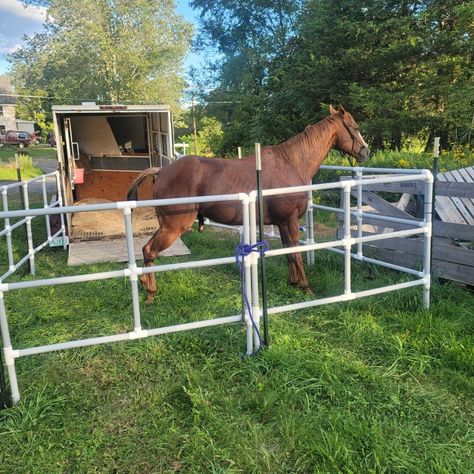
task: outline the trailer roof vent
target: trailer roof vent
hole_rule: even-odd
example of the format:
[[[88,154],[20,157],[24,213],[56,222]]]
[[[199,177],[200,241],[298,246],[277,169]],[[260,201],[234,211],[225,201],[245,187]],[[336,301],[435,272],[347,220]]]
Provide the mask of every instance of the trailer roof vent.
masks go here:
[[[92,101],[83,101],[82,104],[82,106],[96,106],[96,102]]]

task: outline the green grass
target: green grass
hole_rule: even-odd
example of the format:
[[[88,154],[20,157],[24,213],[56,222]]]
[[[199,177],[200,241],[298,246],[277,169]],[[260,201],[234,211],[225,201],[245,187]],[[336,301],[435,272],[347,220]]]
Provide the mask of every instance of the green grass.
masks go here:
[[[19,406],[0,412],[0,472],[214,472],[219,473],[256,472],[368,472],[465,473],[474,471],[474,295],[456,286],[434,284],[431,311],[421,309],[421,288],[270,317],[271,348],[252,358],[242,358],[246,338],[241,327],[235,325],[28,357],[17,360],[17,366],[22,399]],[[128,279],[110,280],[6,293],[6,304],[15,348],[125,331],[131,328],[131,305]],[[145,328],[239,313],[239,281],[235,265],[169,273],[159,275],[160,292],[153,306],[141,308]],[[162,263],[232,255],[236,240],[230,235],[206,229],[205,233],[190,232],[183,239],[193,252],[189,257],[161,259]],[[318,252],[315,266],[307,272],[318,297],[340,294],[343,283],[343,265],[341,257]],[[287,284],[287,267],[283,258],[267,259],[270,306],[300,301],[309,297]],[[51,249],[40,254],[37,261],[37,278],[119,268],[118,263],[67,268],[65,252]],[[399,274],[354,263],[353,289],[364,289],[403,280]],[[21,231],[16,232],[16,256],[22,255]],[[35,235],[41,232],[42,220],[34,220]],[[26,281],[30,276],[14,276]]]
[[[20,166],[22,179],[30,179],[45,173],[42,169],[33,164],[32,158],[38,158],[55,159],[56,155],[56,151],[54,148],[32,145],[27,148],[22,150],[10,147],[0,147],[0,181],[17,181],[17,175],[15,161],[15,154],[16,152],[20,154]]]
[[[378,150],[371,154],[370,160],[361,166],[367,167],[423,169],[432,169],[433,163],[433,155],[429,153],[421,153],[405,151],[386,150],[382,151]],[[444,151],[441,152],[438,162],[439,173],[470,166],[474,166],[474,151],[466,148],[461,148],[450,152]],[[341,156],[339,153],[332,151],[322,164],[327,165],[332,165],[349,166],[349,159],[345,156]],[[338,178],[341,173],[328,170],[321,170],[318,175],[318,179],[326,181],[330,181]],[[355,160],[353,160],[356,166]]]
[[[10,159],[14,159],[15,151],[20,153],[24,152],[28,154],[33,157],[44,158],[56,158],[56,149],[45,145],[31,145],[24,149],[20,149],[16,147],[7,147],[9,146],[0,147],[0,161],[8,162]]]
[[[34,165],[31,156],[25,153],[19,154],[19,161],[21,176],[21,180],[30,179],[37,176],[42,175],[44,171]],[[16,181],[18,178],[15,157],[6,163],[0,163],[0,180]]]

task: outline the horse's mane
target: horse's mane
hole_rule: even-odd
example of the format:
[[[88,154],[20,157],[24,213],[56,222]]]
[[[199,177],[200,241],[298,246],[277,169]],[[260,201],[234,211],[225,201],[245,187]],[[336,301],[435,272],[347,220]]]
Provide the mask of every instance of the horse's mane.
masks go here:
[[[336,116],[332,115],[313,125],[307,126],[305,130],[285,142],[273,147],[274,152],[278,153],[283,159],[292,163],[302,177],[306,176],[310,159],[320,154],[325,148],[329,139],[333,132],[336,125]]]

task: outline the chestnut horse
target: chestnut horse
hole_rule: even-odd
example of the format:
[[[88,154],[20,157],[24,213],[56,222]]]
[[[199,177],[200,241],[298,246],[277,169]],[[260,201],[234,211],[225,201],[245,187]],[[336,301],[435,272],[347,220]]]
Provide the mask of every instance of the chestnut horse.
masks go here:
[[[369,159],[369,150],[352,116],[340,106],[336,110],[330,105],[330,115],[316,124],[308,127],[301,133],[279,145],[263,147],[262,152],[262,167],[263,189],[305,185],[309,185],[325,157],[332,148],[352,156],[361,163]],[[128,200],[137,200],[137,188],[145,178],[154,176],[153,199],[240,193],[248,193],[256,188],[255,156],[251,156],[238,160],[212,159],[195,156],[186,156],[163,168],[150,168],[139,175],[128,191]],[[160,252],[172,245],[182,234],[190,229],[198,215],[220,223],[235,225],[242,225],[242,210],[240,202],[218,202],[165,206],[156,209],[160,227],[143,248],[144,266],[153,266]],[[267,197],[264,202],[264,223],[277,225],[284,247],[299,245],[299,219],[307,209],[307,193]],[[309,291],[309,286],[304,269],[301,253],[287,255],[291,283]],[[141,280],[148,293],[147,303],[152,303],[157,291],[155,273],[142,275]]]

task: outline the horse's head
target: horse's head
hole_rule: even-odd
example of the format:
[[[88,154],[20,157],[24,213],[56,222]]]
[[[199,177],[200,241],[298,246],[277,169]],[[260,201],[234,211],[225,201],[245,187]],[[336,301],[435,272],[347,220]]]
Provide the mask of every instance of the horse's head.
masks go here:
[[[330,111],[331,115],[337,115],[342,120],[342,126],[339,131],[337,141],[335,146],[340,151],[356,158],[358,163],[362,163],[368,160],[370,156],[370,152],[368,146],[360,133],[358,126],[351,114],[345,110],[341,105],[335,109],[331,104],[330,106]]]

